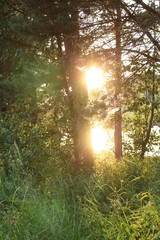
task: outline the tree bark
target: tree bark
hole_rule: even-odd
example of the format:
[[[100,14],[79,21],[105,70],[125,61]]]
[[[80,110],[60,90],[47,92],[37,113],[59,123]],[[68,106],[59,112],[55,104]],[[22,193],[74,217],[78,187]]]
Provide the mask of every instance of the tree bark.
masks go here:
[[[74,148],[75,168],[79,169],[80,168],[88,168],[90,169],[94,166],[93,161],[92,152],[93,154],[91,143],[91,132],[88,121],[84,118],[82,112],[84,107],[86,103],[86,90],[83,83],[84,79],[83,80],[82,75],[77,68],[80,51],[79,34],[78,10],[78,1],[71,1],[70,11],[68,17],[71,23],[71,27],[73,27],[73,32],[65,35],[64,37],[64,41],[66,57],[66,68],[69,80],[69,84],[71,88],[70,97],[70,102],[73,108],[70,108],[73,121],[73,140]]]
[[[121,158],[122,156],[122,125],[121,106],[121,101],[119,96],[121,92],[121,9],[120,2],[119,0],[116,6],[116,11],[117,17],[115,25],[116,24],[115,29],[116,27],[116,49],[115,53],[116,57],[116,61],[115,80],[115,101],[118,105],[118,110],[115,114],[115,131],[114,135],[115,147],[115,156],[117,160]]]

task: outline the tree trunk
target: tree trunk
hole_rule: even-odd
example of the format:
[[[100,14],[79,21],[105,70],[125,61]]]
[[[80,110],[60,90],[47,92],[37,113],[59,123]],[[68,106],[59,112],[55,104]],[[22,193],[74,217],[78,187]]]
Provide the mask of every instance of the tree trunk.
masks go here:
[[[77,68],[80,51],[79,36],[78,8],[77,1],[72,0],[70,8],[70,16],[68,14],[68,19],[70,18],[71,26],[73,29],[73,33],[66,34],[64,37],[64,41],[66,57],[66,69],[69,81],[69,85],[71,88],[69,99],[70,97],[70,105],[71,105],[70,109],[73,121],[73,138],[74,150],[75,164],[75,168],[87,168],[91,169],[93,166],[92,150],[91,141],[91,133],[88,121],[83,118],[82,112],[84,107],[86,103],[86,90],[83,83],[84,79],[81,73]]]
[[[115,147],[115,156],[117,160],[121,158],[122,156],[122,126],[121,107],[121,101],[119,96],[121,92],[121,9],[120,2],[119,0],[116,6],[116,15],[117,13],[116,26],[116,49],[115,53],[116,61],[115,80],[115,102],[116,102],[118,106],[118,110],[115,114],[115,131],[114,135]]]

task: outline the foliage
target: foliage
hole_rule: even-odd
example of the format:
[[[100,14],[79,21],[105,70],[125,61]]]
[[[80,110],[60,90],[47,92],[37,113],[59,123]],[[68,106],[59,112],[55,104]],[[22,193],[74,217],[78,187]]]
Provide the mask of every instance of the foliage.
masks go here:
[[[159,53],[160,47],[157,40],[159,35],[159,24],[155,16],[159,17],[158,10],[144,6],[142,1],[136,1],[131,5],[122,1],[41,1],[25,1],[14,0],[0,2],[1,22],[0,41],[1,45],[0,54],[0,217],[0,239],[22,240],[27,239],[39,240],[105,239],[133,239],[151,240],[160,238],[160,157],[140,158],[138,153],[152,150],[153,143],[157,145],[159,140],[157,133],[152,131],[154,126],[159,126]],[[95,164],[93,167],[93,155],[90,138],[90,128],[88,119],[101,121],[106,126],[112,127],[116,120],[116,111],[122,108],[123,117],[123,133],[128,136],[123,145],[126,155],[121,161],[116,161],[111,153],[94,156]],[[93,63],[102,67],[109,77],[104,90],[93,92],[89,103],[84,74],[82,70]],[[148,16],[147,20],[142,22]]]
[[[160,158],[146,158],[140,162],[139,159],[125,159],[120,163],[116,163],[114,159],[108,157],[107,161],[97,165],[96,170],[93,176],[88,177],[83,174],[79,173],[74,176],[70,176],[70,171],[66,174],[59,169],[59,175],[55,171],[48,187],[47,184],[42,194],[34,184],[34,178],[30,175],[25,175],[14,172],[10,178],[1,177],[1,199],[0,208],[2,219],[0,225],[0,238],[5,239],[84,239],[158,239],[160,223],[159,206],[160,194],[159,190],[160,176]]]
[[[159,135],[158,131],[159,127],[159,124],[157,120],[159,112],[159,92],[158,88],[159,76],[158,72],[154,73],[150,69],[143,72],[145,73],[135,75],[132,83],[127,85],[125,91],[127,91],[130,96],[127,102],[124,106],[123,120],[124,142],[124,149],[128,152],[136,154],[141,153],[142,149],[143,141],[144,143],[148,130],[151,119],[152,111],[154,111],[154,117],[152,123],[152,128],[150,136],[148,140],[147,145],[146,152],[154,152],[153,146],[158,145],[159,139]],[[153,130],[157,128],[157,132]],[[155,79],[153,80],[153,75]],[[154,85],[154,90],[153,88]]]

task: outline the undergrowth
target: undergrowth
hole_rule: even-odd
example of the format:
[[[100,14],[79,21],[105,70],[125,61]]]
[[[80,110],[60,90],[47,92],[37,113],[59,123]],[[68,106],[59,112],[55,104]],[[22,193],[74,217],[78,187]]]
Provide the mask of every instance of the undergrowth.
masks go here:
[[[7,178],[1,173],[0,192],[0,239],[7,240],[21,240],[25,239],[32,240],[78,240],[82,239],[97,240],[119,240],[127,239],[135,240],[139,239],[144,240],[153,240],[160,239],[160,158],[146,158],[143,160],[131,158],[125,158],[121,161],[117,163],[114,159],[110,158],[104,161],[98,162],[95,170],[91,176],[80,173],[73,176],[69,173],[54,175],[50,178],[43,184],[43,189],[35,185],[33,176],[12,172],[14,173]]]

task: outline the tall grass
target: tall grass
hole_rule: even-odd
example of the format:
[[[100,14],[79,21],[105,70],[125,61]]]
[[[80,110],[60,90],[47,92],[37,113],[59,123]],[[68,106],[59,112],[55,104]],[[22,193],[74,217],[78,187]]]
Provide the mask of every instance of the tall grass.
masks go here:
[[[25,239],[32,240],[58,240],[62,239],[67,240],[93,239],[118,240],[129,239],[134,240],[139,239],[146,240],[160,239],[160,158],[148,158],[141,160],[129,157],[124,159],[118,163],[112,158],[98,163],[94,172],[91,176],[87,176],[82,173],[73,176],[69,173],[57,178],[53,175],[44,185],[43,192],[38,190],[33,184],[32,178],[28,176],[22,179],[15,180],[16,176],[10,179],[1,179],[0,198],[0,239],[7,240],[21,240]]]

